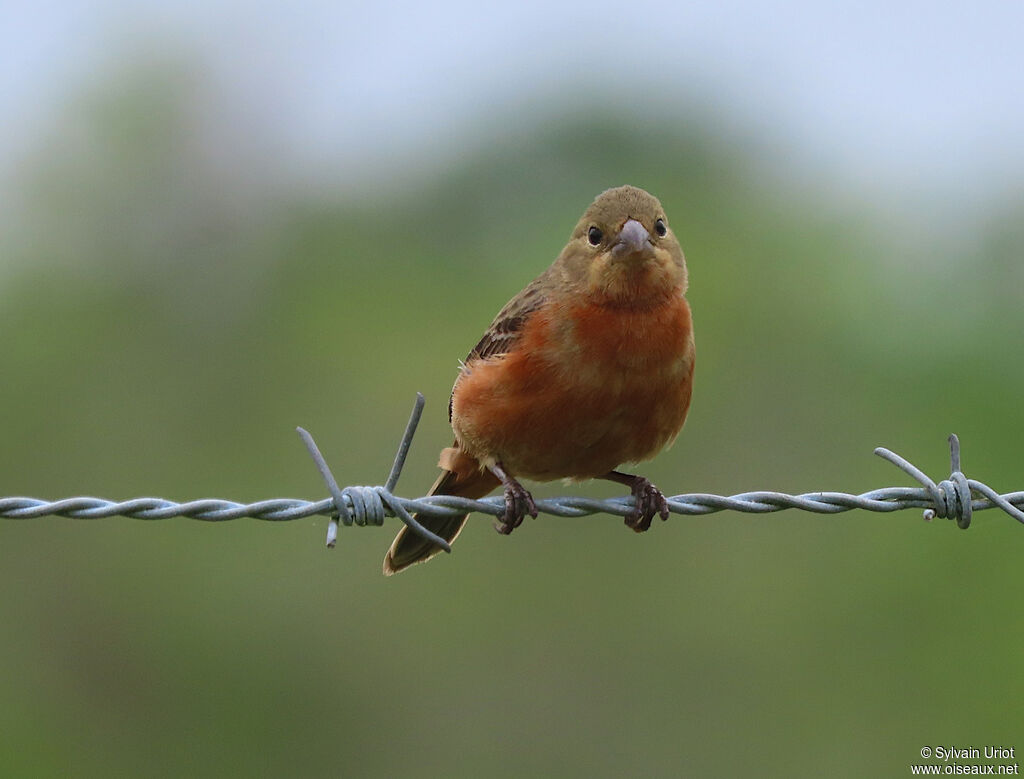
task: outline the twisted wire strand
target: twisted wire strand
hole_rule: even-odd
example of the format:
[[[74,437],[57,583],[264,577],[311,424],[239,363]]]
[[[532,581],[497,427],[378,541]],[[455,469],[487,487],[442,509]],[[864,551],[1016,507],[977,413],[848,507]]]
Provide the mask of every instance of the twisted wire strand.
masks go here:
[[[156,497],[114,501],[96,497],[82,496],[52,501],[29,497],[0,497],[0,517],[10,519],[33,519],[48,516],[59,516],[75,519],[99,519],[117,516],[147,520],[160,520],[180,517],[215,522],[247,518],[269,521],[290,521],[316,516],[330,516],[338,512],[333,497],[314,501],[291,498],[279,498],[246,504],[222,499],[211,498],[180,503]],[[926,509],[929,519],[939,516],[929,491],[925,488],[887,487],[858,495],[836,492],[815,492],[796,495],[767,491],[742,493],[730,496],[696,493],[667,496],[670,512],[679,515],[704,515],[725,511],[764,514],[793,509],[822,514],[835,514],[857,509],[882,513],[914,508]],[[452,496],[432,496],[410,499],[389,495],[392,500],[407,512],[439,517],[451,517],[470,512],[499,516],[505,508],[502,496],[473,500]],[[581,517],[604,513],[624,517],[635,505],[630,496],[605,499],[568,496],[536,500],[537,512],[558,517]],[[395,516],[378,497],[383,487],[345,487],[343,505],[357,525],[381,525],[384,517]],[[1024,524],[1024,518],[1016,514],[1024,507],[1024,491],[1000,495],[977,480],[968,480],[971,488],[985,496],[971,500],[972,512],[999,507]]]
[[[50,501],[27,497],[0,497],[0,518],[31,519],[52,515],[76,519],[97,519],[115,516],[152,520],[180,517],[216,522],[247,518],[269,521],[290,521],[315,516],[330,516],[326,545],[334,547],[339,525],[382,525],[386,517],[397,517],[416,533],[450,552],[448,543],[422,526],[412,515],[417,513],[435,517],[451,517],[473,512],[500,517],[506,505],[501,495],[477,500],[439,495],[407,500],[393,494],[423,409],[423,395],[418,396],[385,485],[340,487],[310,433],[297,428],[327,487],[330,497],[317,501],[288,498],[278,498],[246,504],[220,499],[203,499],[180,503],[152,496],[116,502],[86,495]],[[967,478],[960,469],[960,444],[956,435],[950,435],[951,475],[937,483],[905,459],[881,446],[874,453],[892,463],[922,485],[918,487],[887,487],[855,495],[838,492],[814,492],[794,495],[770,491],[756,491],[727,496],[702,493],[683,494],[667,497],[670,512],[679,515],[704,515],[726,510],[761,514],[793,509],[822,514],[834,514],[857,509],[875,512],[889,512],[912,508],[924,509],[924,519],[945,518],[955,520],[960,528],[968,529],[974,512],[997,507],[1024,525],[1024,491],[1000,494],[979,480]],[[624,516],[635,507],[633,496],[600,499],[569,496],[535,500],[538,512],[559,517],[581,517],[601,513]]]

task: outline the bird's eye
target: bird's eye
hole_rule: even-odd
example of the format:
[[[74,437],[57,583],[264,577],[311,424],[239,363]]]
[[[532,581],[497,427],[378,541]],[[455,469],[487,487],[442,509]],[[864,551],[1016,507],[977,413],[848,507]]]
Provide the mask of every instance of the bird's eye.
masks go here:
[[[656,220],[654,227],[655,227],[655,231],[659,237],[663,237],[667,233],[667,228],[665,223],[663,219],[660,218]]]
[[[597,226],[591,226],[588,231],[588,241],[593,246],[600,244],[603,238],[603,233]]]

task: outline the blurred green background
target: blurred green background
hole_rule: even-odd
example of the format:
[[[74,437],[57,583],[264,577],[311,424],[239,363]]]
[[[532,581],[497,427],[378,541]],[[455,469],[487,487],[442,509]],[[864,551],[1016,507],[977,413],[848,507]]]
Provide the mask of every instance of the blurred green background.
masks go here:
[[[975,176],[965,208],[956,174],[914,201],[880,163],[853,179],[805,154],[767,114],[757,121],[700,91],[709,74],[677,73],[671,86],[633,88],[624,103],[575,74],[561,83],[499,63],[490,78],[516,81],[515,93],[450,118],[448,130],[381,139],[370,163],[343,159],[321,180],[288,177],[289,151],[254,86],[253,112],[216,125],[220,68],[152,25],[141,39],[160,42],[156,55],[136,41],[86,77],[71,78],[7,170],[0,275],[1,495],[202,498],[324,497],[324,490],[293,429],[310,428],[343,484],[382,483],[417,389],[429,402],[398,493],[419,497],[434,479],[437,451],[450,440],[445,409],[456,366],[504,302],[553,260],[583,208],[604,188],[630,182],[659,195],[687,254],[699,353],[693,411],[677,444],[642,471],[669,492],[864,490],[910,482],[870,452],[879,444],[895,449],[937,479],[948,474],[947,434],[961,435],[965,471],[1003,492],[1022,489],[1023,190]],[[1024,583],[1024,529],[999,512],[978,514],[968,532],[907,513],[678,517],[638,537],[613,518],[536,519],[506,539],[476,516],[451,555],[387,580],[379,563],[397,527],[342,529],[336,551],[323,549],[325,518],[286,523],[43,519],[0,523],[0,776],[906,776],[925,744],[1024,746],[1020,738],[1024,617],[1013,595]],[[538,485],[534,494],[618,495],[614,484]],[[998,168],[1016,170],[1020,159],[1009,149]]]

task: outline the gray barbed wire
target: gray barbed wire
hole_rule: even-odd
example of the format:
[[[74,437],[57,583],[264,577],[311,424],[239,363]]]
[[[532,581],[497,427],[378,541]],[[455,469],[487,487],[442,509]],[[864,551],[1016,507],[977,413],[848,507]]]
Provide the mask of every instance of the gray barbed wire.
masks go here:
[[[49,501],[26,497],[0,497],[0,518],[30,519],[53,515],[76,519],[96,519],[118,516],[148,520],[182,517],[214,522],[246,518],[270,521],[290,521],[315,516],[330,516],[326,545],[335,547],[338,525],[380,526],[387,517],[397,517],[416,533],[450,552],[450,545],[418,523],[412,514],[446,518],[474,512],[499,517],[506,507],[502,496],[477,500],[441,495],[407,499],[393,494],[422,413],[425,398],[417,392],[417,399],[385,485],[340,487],[311,435],[301,427],[297,429],[326,485],[331,497],[317,501],[280,498],[246,504],[220,499],[202,499],[182,503],[150,497],[116,501],[84,496]],[[966,477],[960,466],[960,443],[955,434],[950,435],[951,476],[937,483],[904,458],[881,446],[874,453],[895,465],[921,485],[917,487],[887,487],[856,495],[838,492],[814,492],[794,495],[770,491],[756,491],[727,496],[702,493],[681,494],[666,498],[671,514],[702,515],[728,510],[760,514],[792,509],[831,515],[857,509],[883,513],[922,507],[925,519],[954,518],[961,529],[969,528],[973,512],[997,507],[1024,525],[1024,491],[1000,494],[982,482]],[[625,517],[636,506],[633,496],[599,499],[568,496],[535,500],[538,512],[559,517],[579,517],[602,513]]]

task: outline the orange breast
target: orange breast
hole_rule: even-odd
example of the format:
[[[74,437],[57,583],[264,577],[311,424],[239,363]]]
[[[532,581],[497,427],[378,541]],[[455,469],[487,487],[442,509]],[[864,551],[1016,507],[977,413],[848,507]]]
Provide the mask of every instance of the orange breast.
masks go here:
[[[511,474],[539,480],[598,477],[626,462],[650,459],[675,437],[684,423],[690,400],[694,359],[691,313],[683,296],[673,296],[660,305],[644,309],[614,308],[584,303],[553,302],[532,315],[514,351],[502,357],[471,362],[456,384],[453,400],[453,424],[460,447],[483,463],[501,462]]]

